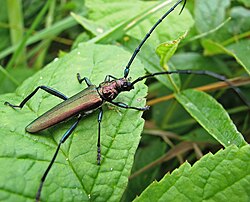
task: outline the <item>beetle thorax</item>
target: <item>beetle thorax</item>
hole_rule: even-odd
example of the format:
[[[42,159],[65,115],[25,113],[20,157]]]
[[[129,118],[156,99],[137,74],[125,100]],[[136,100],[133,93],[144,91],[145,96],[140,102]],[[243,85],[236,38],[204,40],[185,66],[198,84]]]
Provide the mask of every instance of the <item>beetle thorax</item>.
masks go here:
[[[134,88],[133,85],[130,84],[132,83],[127,80],[129,79],[123,78],[115,80],[109,81],[108,81],[101,83],[98,88],[98,91],[102,98],[106,100],[111,101],[116,98],[119,93],[123,91],[129,91]]]

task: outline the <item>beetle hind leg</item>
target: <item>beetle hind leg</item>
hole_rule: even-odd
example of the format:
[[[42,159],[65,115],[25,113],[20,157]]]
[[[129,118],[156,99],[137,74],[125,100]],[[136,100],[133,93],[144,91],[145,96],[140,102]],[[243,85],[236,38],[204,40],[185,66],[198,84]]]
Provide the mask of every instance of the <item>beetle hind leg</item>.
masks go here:
[[[58,153],[61,146],[67,139],[72,133],[75,129],[80,121],[82,117],[82,115],[78,115],[78,119],[77,120],[65,133],[62,137],[53,156],[51,161],[49,165],[43,175],[41,179],[40,183],[36,196],[36,202],[40,201],[41,192],[43,187],[43,185],[48,174],[51,168],[54,163]]]
[[[101,127],[101,123],[103,115],[103,111],[102,108],[99,108],[100,111],[98,115],[98,134],[97,149],[97,164],[100,165],[101,161],[101,148],[100,141]]]

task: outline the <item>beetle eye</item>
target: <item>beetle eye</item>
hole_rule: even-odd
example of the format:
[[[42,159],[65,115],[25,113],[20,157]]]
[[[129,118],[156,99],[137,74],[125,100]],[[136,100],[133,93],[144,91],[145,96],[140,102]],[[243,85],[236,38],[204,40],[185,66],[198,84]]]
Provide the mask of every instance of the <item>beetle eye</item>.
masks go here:
[[[133,89],[133,86],[131,82],[126,82],[123,84],[123,88],[129,91],[129,90]]]

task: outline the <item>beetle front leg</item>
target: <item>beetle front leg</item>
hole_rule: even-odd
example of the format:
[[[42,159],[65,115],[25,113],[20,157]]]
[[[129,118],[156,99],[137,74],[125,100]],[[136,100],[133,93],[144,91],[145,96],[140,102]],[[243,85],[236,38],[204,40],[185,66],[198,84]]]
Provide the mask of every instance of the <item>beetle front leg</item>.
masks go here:
[[[140,107],[136,107],[128,106],[127,104],[120,102],[107,101],[110,102],[112,104],[122,108],[130,109],[134,109],[140,111],[144,111],[149,110],[150,106]]]
[[[77,73],[77,79],[80,84],[81,84],[84,80],[87,85],[88,86],[89,86],[93,85],[90,80],[86,77],[81,78],[80,73]]]
[[[41,89],[51,94],[64,100],[66,100],[69,98],[60,92],[56,90],[46,86],[39,86],[31,93],[18,105],[14,105],[6,101],[4,104],[9,106],[13,108],[22,108],[27,101],[32,98],[39,89]]]

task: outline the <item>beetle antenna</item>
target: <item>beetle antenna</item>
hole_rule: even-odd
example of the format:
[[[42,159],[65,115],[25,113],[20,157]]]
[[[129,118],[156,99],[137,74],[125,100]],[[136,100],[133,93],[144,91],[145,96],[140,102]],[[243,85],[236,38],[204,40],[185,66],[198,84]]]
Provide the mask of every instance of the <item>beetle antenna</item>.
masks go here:
[[[179,11],[179,16],[181,14],[186,4],[186,1],[188,0],[184,0],[184,2],[180,12]]]
[[[165,13],[153,26],[143,39],[135,50],[128,63],[126,66],[125,70],[124,71],[124,78],[127,78],[130,69],[129,69],[136,56],[139,52],[141,48],[146,41],[150,36],[151,34],[155,29],[164,19],[164,18],[170,14],[183,0],[177,0],[179,1]],[[186,2],[186,0],[184,0],[184,3],[181,10],[179,14],[181,14],[181,13],[183,10],[185,6]]]
[[[138,78],[132,82],[131,83],[132,86],[138,82],[143,80],[144,79],[152,77],[159,75],[168,74],[191,74],[202,75],[206,75],[213,78],[218,79],[218,80],[226,82],[230,87],[239,97],[244,104],[250,108],[250,104],[247,100],[243,94],[240,89],[233,85],[233,83],[228,80],[225,76],[209,71],[205,70],[196,70],[198,71],[192,70],[174,70],[172,71],[158,72],[146,75]]]

